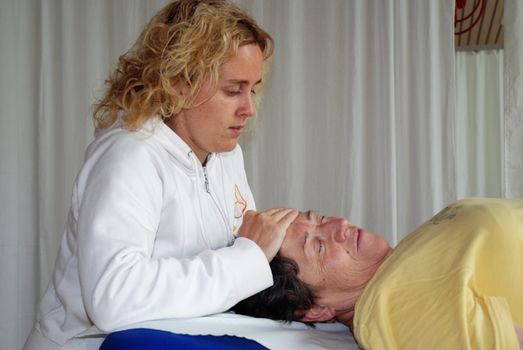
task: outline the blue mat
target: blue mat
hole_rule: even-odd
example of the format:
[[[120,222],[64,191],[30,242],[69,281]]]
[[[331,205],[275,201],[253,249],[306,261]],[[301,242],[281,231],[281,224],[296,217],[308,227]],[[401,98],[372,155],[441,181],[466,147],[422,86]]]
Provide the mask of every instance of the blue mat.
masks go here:
[[[109,334],[101,345],[100,350],[144,350],[148,349],[161,350],[187,349],[202,350],[212,349],[215,350],[229,350],[236,349],[257,350],[268,349],[255,341],[248,339],[234,336],[190,335],[178,334],[165,331],[150,329],[138,328],[140,329],[132,329],[116,332]]]

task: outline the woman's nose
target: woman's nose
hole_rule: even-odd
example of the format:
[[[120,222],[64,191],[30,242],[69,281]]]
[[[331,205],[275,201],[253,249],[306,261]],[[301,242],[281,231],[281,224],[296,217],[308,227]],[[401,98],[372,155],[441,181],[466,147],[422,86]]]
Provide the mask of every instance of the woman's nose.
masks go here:
[[[243,99],[240,111],[240,115],[245,118],[251,117],[255,115],[256,111],[252,95],[248,94],[250,95],[247,96]]]

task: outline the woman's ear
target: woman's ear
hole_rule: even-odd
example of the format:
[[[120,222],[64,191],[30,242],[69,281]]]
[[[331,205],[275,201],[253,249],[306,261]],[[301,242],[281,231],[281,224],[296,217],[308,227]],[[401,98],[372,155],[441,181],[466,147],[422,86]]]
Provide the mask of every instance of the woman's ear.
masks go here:
[[[186,84],[185,84],[178,79],[180,78],[171,78],[170,81],[172,88],[176,90],[181,95],[179,96],[184,96],[188,94],[189,89]]]
[[[333,320],[335,317],[335,312],[334,308],[314,304],[310,309],[306,311],[304,315],[302,316],[301,321],[306,322],[324,322]]]

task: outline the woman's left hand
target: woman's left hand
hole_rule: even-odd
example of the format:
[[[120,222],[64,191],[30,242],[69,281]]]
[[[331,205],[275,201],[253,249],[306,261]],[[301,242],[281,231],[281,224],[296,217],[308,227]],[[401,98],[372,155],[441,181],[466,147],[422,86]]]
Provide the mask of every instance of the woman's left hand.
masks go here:
[[[296,218],[300,212],[296,209],[292,208],[276,208],[260,212],[248,211],[244,214],[243,223],[239,231],[239,236],[251,239],[261,248],[267,257],[268,261],[272,260],[279,250],[282,244],[289,226]]]

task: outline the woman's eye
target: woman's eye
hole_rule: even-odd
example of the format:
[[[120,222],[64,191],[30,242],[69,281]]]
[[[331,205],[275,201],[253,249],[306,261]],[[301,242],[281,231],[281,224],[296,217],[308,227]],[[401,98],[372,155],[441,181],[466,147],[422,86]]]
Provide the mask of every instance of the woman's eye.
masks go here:
[[[251,90],[251,95],[256,95],[256,91],[255,90]]]
[[[235,96],[240,94],[242,92],[239,90],[226,90],[227,95],[231,96]]]

